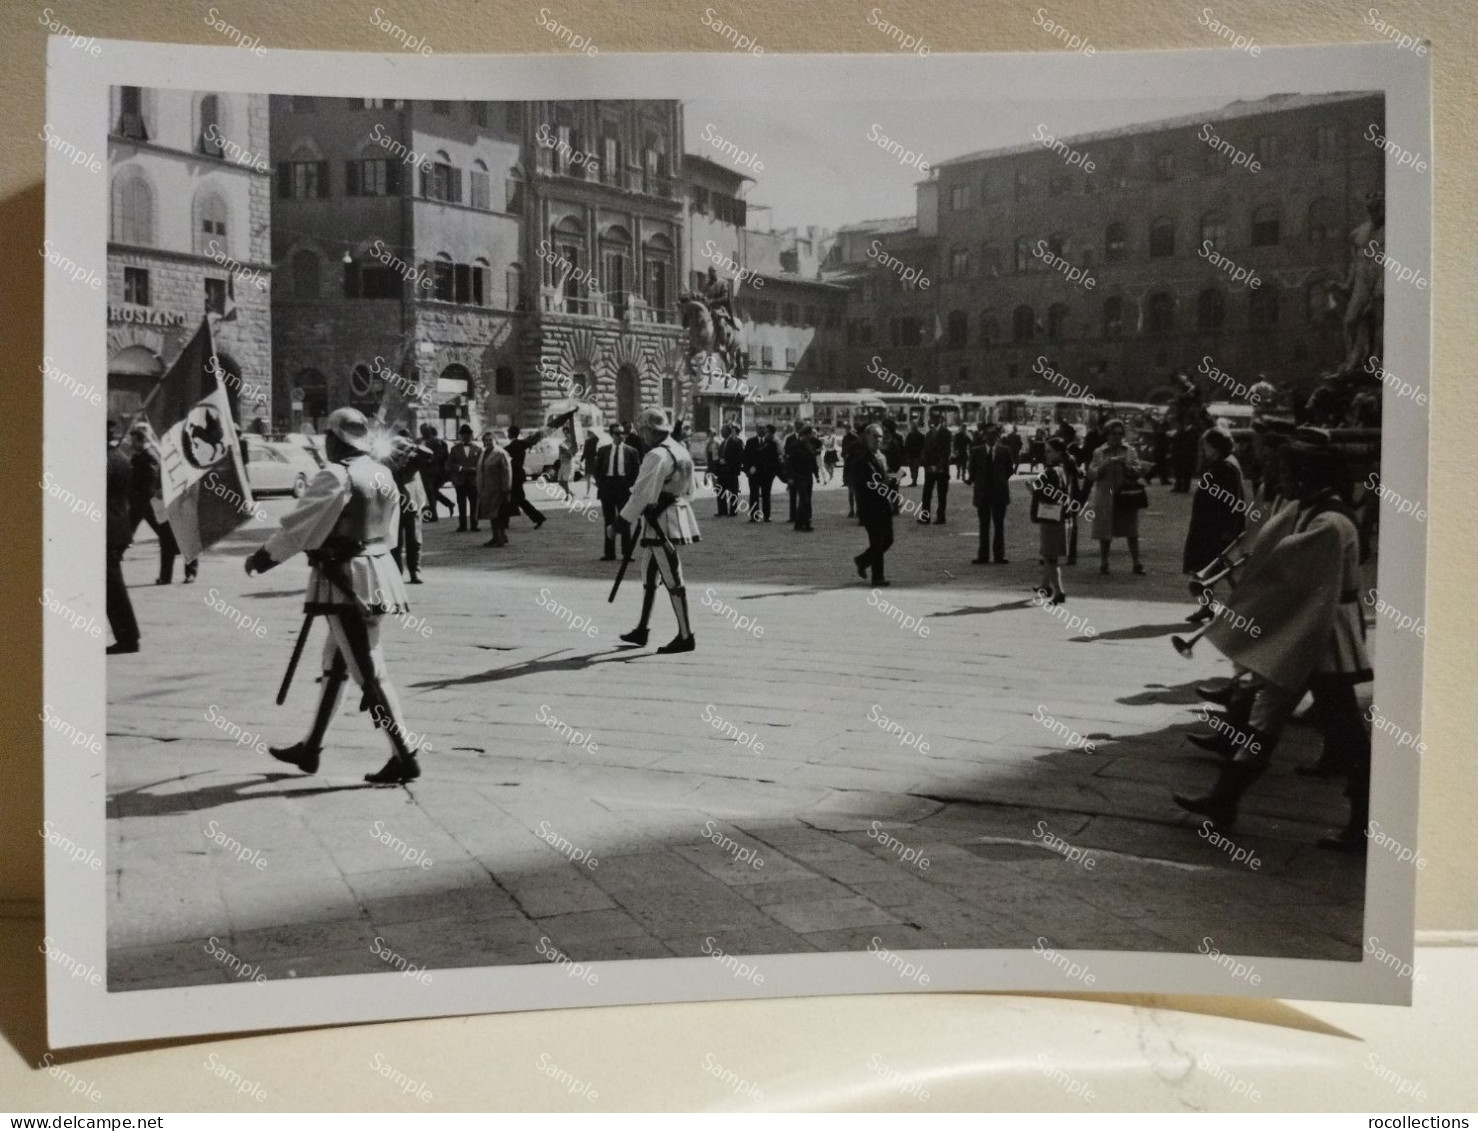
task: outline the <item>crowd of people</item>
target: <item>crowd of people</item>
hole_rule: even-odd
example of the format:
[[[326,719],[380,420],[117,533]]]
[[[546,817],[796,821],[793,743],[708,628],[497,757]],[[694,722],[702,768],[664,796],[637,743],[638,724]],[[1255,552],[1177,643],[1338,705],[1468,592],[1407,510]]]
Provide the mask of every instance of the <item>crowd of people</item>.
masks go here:
[[[715,517],[770,523],[776,480],[787,489],[789,522],[797,534],[814,532],[813,490],[841,474],[850,517],[866,530],[866,546],[852,559],[859,576],[875,587],[889,586],[886,557],[894,541],[894,519],[907,511],[918,524],[945,525],[952,481],[969,485],[978,529],[975,565],[1006,565],[1013,482],[1025,461],[1034,475],[1023,484],[1040,569],[1036,589],[1044,603],[1064,603],[1063,566],[1076,564],[1082,522],[1099,548],[1099,573],[1110,573],[1112,543],[1125,541],[1133,575],[1145,574],[1138,525],[1153,477],[1172,465],[1174,485],[1193,494],[1180,567],[1196,583],[1225,564],[1258,517],[1233,594],[1218,603],[1205,583],[1193,621],[1208,623],[1204,636],[1236,663],[1236,678],[1225,686],[1200,688],[1208,701],[1227,707],[1220,725],[1190,740],[1224,757],[1218,779],[1206,796],[1175,795],[1176,803],[1224,828],[1235,822],[1239,800],[1264,772],[1283,728],[1306,692],[1312,691],[1326,752],[1312,772],[1347,776],[1351,825],[1326,844],[1356,851],[1368,801],[1369,739],[1355,704],[1354,685],[1371,677],[1356,593],[1365,535],[1353,512],[1351,478],[1324,433],[1286,421],[1259,420],[1244,448],[1208,422],[1190,381],[1171,412],[1172,438],[1197,427],[1192,463],[1158,431],[1131,438],[1123,419],[1095,419],[1081,436],[1069,423],[1029,441],[987,419],[973,429],[873,421],[822,438],[808,421],[763,426],[747,438],[736,423],[725,423],[708,444],[706,474],[715,496]],[[645,647],[657,586],[668,589],[680,631],[663,653],[695,648],[677,547],[699,539],[693,504],[697,471],[681,432],[659,408],[577,444],[571,411],[536,429],[507,428],[505,441],[463,425],[450,446],[430,423],[395,436],[388,456],[370,444],[371,427],[361,414],[345,408],[332,415],[324,438],[329,465],[246,567],[261,572],[304,550],[313,566],[304,612],[330,619],[320,706],[307,739],[272,755],[312,773],[346,679],[353,678],[391,740],[392,760],[369,781],[394,784],[420,774],[378,646],[379,619],[409,610],[403,584],[421,584],[422,525],[456,515],[458,533],[488,529],[490,549],[508,544],[508,523],[522,513],[537,531],[547,518],[527,497],[527,454],[548,435],[561,436],[555,484],[563,501],[580,506],[569,487],[577,459],[601,506],[604,562],[644,552],[640,623],[621,640]],[[139,635],[120,568],[137,526],[146,522],[159,536],[160,585],[171,582],[178,549],[160,496],[159,455],[146,428],[134,428],[122,444],[110,426],[108,466],[108,610],[115,640],[109,654],[138,651]],[[1270,627],[1265,639],[1251,642],[1233,626],[1242,619]],[[387,493],[375,478],[388,467],[398,490]],[[191,561],[184,580],[194,581],[199,562]]]

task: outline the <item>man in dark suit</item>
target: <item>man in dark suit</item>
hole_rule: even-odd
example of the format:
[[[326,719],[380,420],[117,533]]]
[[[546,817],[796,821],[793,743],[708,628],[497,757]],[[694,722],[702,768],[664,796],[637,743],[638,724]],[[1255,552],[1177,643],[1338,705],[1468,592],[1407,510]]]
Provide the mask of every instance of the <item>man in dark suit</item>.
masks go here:
[[[510,499],[509,515],[520,511],[532,521],[536,530],[545,523],[546,518],[527,498],[525,490],[525,462],[528,451],[546,434],[542,430],[523,434],[517,425],[511,425],[507,432],[509,441],[505,448],[510,460],[512,481]],[[431,504],[434,513],[435,499]]]
[[[974,564],[990,564],[993,556],[995,564],[1006,564],[1004,530],[1006,511],[1010,501],[1009,483],[1016,466],[1015,452],[1001,440],[999,427],[992,422],[984,427],[980,440],[970,451],[970,473],[974,495],[973,500],[979,516],[979,545]]]
[[[852,559],[860,577],[867,581],[870,566],[872,583],[876,588],[890,585],[885,576],[884,555],[893,542],[893,496],[897,493],[891,486],[886,456],[883,451],[884,430],[882,425],[874,423],[868,427],[864,435],[864,446],[855,450],[850,479],[855,483],[857,513],[868,534],[868,549]]]
[[[122,558],[132,540],[134,525],[130,511],[130,495],[133,482],[133,470],[129,457],[119,448],[114,425],[110,423],[107,430],[108,447],[106,461],[106,612],[115,643],[105,648],[108,655],[139,652],[140,633],[121,569]]]
[[[719,447],[718,466],[719,493],[718,500],[718,516],[736,516],[738,511],[740,473],[745,464],[745,445],[739,434],[738,426],[726,423],[721,430],[722,440]]]
[[[620,424],[611,428],[611,443],[598,448],[595,461],[596,491],[602,507],[605,534],[603,561],[615,561],[615,547],[611,532],[616,525],[616,517],[629,500],[641,463],[641,454],[626,442]],[[622,526],[622,556],[628,556],[632,550],[633,532],[631,526]]]
[[[920,430],[918,420],[910,422],[909,432],[903,441],[904,462],[911,474],[911,485],[917,486],[919,466],[925,460],[926,434]],[[926,468],[926,483],[928,473]]]
[[[952,437],[941,416],[925,438],[922,453],[925,475],[921,509],[917,522],[927,525],[930,520],[933,495],[936,488],[938,493],[938,511],[932,515],[935,524],[945,524],[947,495],[949,486]]]
[[[440,488],[444,482],[449,451],[448,445],[440,437],[435,426],[429,423],[423,423],[420,428],[423,446],[431,452],[431,456],[420,473],[424,490],[428,501],[428,514],[426,522],[439,522],[438,504],[446,506],[450,514],[456,511],[455,503],[447,498]]]
[[[746,445],[746,459],[750,481],[751,522],[771,522],[771,490],[774,480],[781,471],[781,454],[773,425],[767,425],[757,433],[752,459],[748,445]]]
[[[800,427],[787,459],[790,486],[795,499],[794,517],[793,521],[796,532],[812,532],[812,495],[814,483],[820,479],[820,443],[815,437],[812,425],[804,422]]]
[[[482,449],[473,440],[473,430],[470,425],[463,424],[459,431],[459,440],[448,452],[446,470],[455,493],[458,519],[457,532],[479,532],[478,517],[476,475],[478,465],[481,461]]]
[[[787,484],[788,504],[787,522],[792,524],[796,523],[797,489],[791,471],[792,456],[799,439],[799,423],[793,420],[789,425],[781,446],[781,456],[779,476]]]

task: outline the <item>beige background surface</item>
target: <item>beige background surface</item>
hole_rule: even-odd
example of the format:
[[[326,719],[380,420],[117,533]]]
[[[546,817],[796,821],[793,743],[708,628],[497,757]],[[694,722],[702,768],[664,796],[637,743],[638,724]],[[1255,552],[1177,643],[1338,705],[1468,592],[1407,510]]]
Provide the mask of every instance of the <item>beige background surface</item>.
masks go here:
[[[2,0],[0,30],[11,61],[0,75],[0,247],[0,347],[6,396],[0,416],[0,468],[14,488],[0,554],[6,639],[0,655],[0,733],[6,738],[5,783],[0,795],[0,900],[31,902],[41,894],[40,621],[39,492],[42,328],[40,243],[43,237],[44,8],[85,36],[219,44],[204,15],[211,6],[269,47],[387,51],[387,37],[370,22],[374,7],[442,52],[546,52],[559,45],[537,21],[540,6],[593,39],[603,51],[711,50],[724,44],[701,21],[707,6],[773,51],[874,51],[889,45],[866,20],[873,6],[941,51],[1047,51],[1060,46],[1032,21],[1038,3],[815,0],[623,0],[603,4],[549,0],[417,4],[396,0],[316,0],[312,3],[234,0]],[[1433,43],[1435,213],[1433,394],[1427,661],[1423,734],[1428,749],[1422,779],[1422,852],[1432,863],[1418,878],[1418,927],[1430,930],[1478,930],[1472,848],[1478,769],[1469,735],[1473,713],[1475,602],[1472,598],[1474,515],[1461,494],[1478,391],[1467,368],[1475,278],[1475,50],[1478,34],[1472,3],[1381,0],[1380,17]],[[1088,37],[1098,50],[1214,47],[1218,42],[1197,20],[1203,0],[1040,0],[1052,20]],[[1358,42],[1377,38],[1365,21],[1368,0],[1239,3],[1218,0],[1214,16],[1265,45]],[[691,1007],[717,1017],[732,1006]]]

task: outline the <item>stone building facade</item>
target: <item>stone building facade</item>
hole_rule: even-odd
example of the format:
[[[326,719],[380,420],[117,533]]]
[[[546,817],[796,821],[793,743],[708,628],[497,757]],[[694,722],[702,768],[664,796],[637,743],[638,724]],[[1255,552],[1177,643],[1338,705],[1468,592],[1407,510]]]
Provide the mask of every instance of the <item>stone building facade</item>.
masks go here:
[[[540,101],[528,104],[525,140],[531,173],[522,247],[531,265],[532,313],[526,338],[525,370],[532,382],[527,403],[545,405],[566,395],[569,380],[613,420],[632,421],[641,406],[674,403],[685,372],[685,337],[676,307],[687,269],[684,237],[686,194],[682,177],[682,109],[676,101]]]
[[[1338,287],[1359,252],[1350,236],[1366,217],[1366,194],[1383,187],[1383,102],[1379,95],[1277,96],[1232,104],[1213,113],[1058,139],[1044,123],[1030,144],[944,160],[920,190],[919,215],[912,232],[880,232],[884,245],[903,261],[928,262],[929,291],[879,285],[875,263],[853,273],[847,387],[866,386],[872,355],[935,392],[1054,392],[1038,373],[1044,363],[1103,398],[1146,399],[1162,394],[1174,372],[1203,373],[1207,364],[1250,386],[1260,373],[1285,384],[1305,384],[1343,359]],[[863,319],[871,319],[873,342],[865,342]]]
[[[110,221],[107,258],[109,410],[111,416],[132,416],[208,315],[227,390],[240,426],[272,419],[271,345],[272,285],[268,99],[263,95],[115,86],[110,93],[109,134]]]
[[[672,102],[447,102],[273,97],[276,253],[284,277],[276,310],[275,357],[284,425],[308,427],[338,403],[377,408],[389,384],[406,394],[419,417],[452,432],[464,422],[475,428],[540,425],[553,404],[576,393],[599,404],[611,418],[631,419],[642,405],[659,402],[683,363],[675,300],[684,265],[679,106]]]

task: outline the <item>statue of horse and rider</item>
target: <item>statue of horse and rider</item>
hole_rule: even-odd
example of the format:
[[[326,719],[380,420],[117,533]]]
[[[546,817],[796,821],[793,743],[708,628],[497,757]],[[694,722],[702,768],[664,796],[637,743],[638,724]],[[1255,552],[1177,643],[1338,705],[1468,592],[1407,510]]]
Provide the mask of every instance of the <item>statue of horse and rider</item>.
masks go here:
[[[724,376],[731,377],[737,375],[740,357],[739,338],[740,322],[733,308],[732,287],[729,279],[719,279],[715,267],[710,267],[701,290],[685,292],[680,297],[682,324],[689,334],[688,363],[695,375],[711,371],[707,359],[716,357],[721,362]]]

